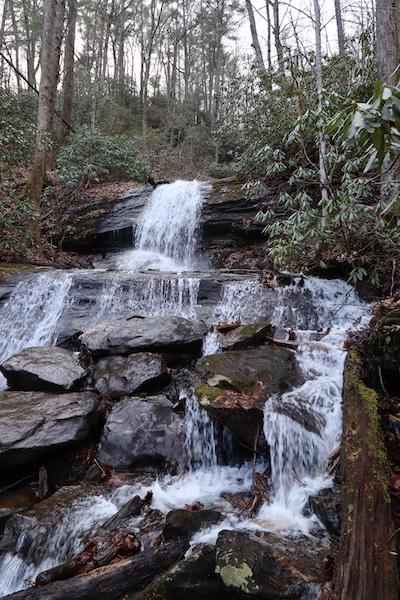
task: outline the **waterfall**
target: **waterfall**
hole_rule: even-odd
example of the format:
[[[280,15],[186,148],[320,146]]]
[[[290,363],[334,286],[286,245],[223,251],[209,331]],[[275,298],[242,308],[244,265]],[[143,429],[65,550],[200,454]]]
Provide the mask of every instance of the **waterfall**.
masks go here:
[[[292,535],[317,533],[323,537],[322,526],[315,517],[303,516],[303,509],[308,497],[332,483],[325,473],[324,460],[340,441],[342,371],[345,355],[343,344],[349,329],[363,328],[369,320],[369,305],[360,301],[352,288],[341,281],[328,281],[298,276],[289,278],[292,284],[268,289],[257,278],[224,274],[216,283],[220,300],[204,307],[199,300],[200,272],[184,276],[182,271],[195,269],[198,226],[204,188],[203,183],[179,181],[155,190],[137,225],[135,248],[117,256],[117,271],[94,271],[48,272],[24,278],[0,309],[0,359],[4,359],[28,346],[41,346],[55,343],[57,332],[73,328],[84,329],[102,320],[125,318],[135,315],[176,315],[194,319],[204,318],[212,323],[240,321],[244,324],[265,319],[283,329],[295,329],[296,358],[305,380],[297,389],[268,398],[264,411],[264,435],[270,449],[271,491],[270,504],[265,503],[256,517],[243,516],[219,497],[223,491],[232,494],[249,492],[253,483],[253,465],[250,461],[236,466],[218,464],[214,429],[206,413],[198,404],[189,380],[178,389],[179,399],[185,402],[186,446],[190,457],[187,471],[176,476],[168,474],[153,481],[130,483],[110,492],[107,497],[89,497],[78,503],[53,532],[47,531],[46,548],[41,537],[32,539],[29,557],[21,557],[18,551],[5,555],[0,566],[0,596],[16,591],[27,585],[24,580],[34,579],[39,572],[67,560],[82,547],[82,534],[111,515],[136,494],[142,497],[149,491],[153,492],[152,508],[165,512],[199,502],[206,508],[216,508],[225,514],[222,522],[195,535],[191,543],[214,542],[220,529],[270,530]],[[203,354],[219,353],[220,334],[214,329],[204,340]],[[254,466],[260,474],[265,470],[267,459],[260,459]],[[23,533],[16,546],[22,547],[25,538]]]
[[[278,290],[279,302],[273,314],[276,321],[283,327],[296,328],[297,358],[306,380],[302,386],[278,397],[272,397],[266,403],[264,413],[264,434],[270,449],[272,500],[269,506],[264,506],[257,520],[267,528],[279,523],[282,528],[293,527],[308,531],[310,524],[301,514],[308,496],[329,485],[325,475],[325,459],[335,448],[341,439],[341,403],[343,367],[346,353],[342,347],[350,329],[354,331],[357,327],[365,327],[370,319],[370,305],[359,300],[352,287],[341,281],[326,281],[313,278],[302,278],[298,277],[293,286]],[[298,298],[305,299],[305,312],[299,310]]]
[[[60,318],[63,311],[68,303],[68,293],[71,287],[72,279],[69,273],[52,271],[25,277],[17,286],[3,306],[0,312],[0,362],[28,347],[52,345],[55,341],[54,337],[56,325]],[[7,380],[0,374],[0,389],[5,389]]]
[[[205,184],[197,181],[189,182],[179,180],[172,184],[158,186],[152,194],[148,203],[137,224],[135,240],[135,249],[124,253],[117,261],[117,267],[123,269],[142,270],[151,269],[177,272],[194,269],[195,263],[195,255],[199,221]]]

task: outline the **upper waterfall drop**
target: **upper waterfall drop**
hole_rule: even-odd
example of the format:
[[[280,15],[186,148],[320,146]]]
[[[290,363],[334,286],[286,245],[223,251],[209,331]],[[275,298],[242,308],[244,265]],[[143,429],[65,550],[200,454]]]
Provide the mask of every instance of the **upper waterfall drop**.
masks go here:
[[[135,238],[135,248],[120,255],[116,263],[117,268],[121,269],[142,270],[152,269],[162,271],[170,271],[179,272],[193,269],[195,265],[195,256],[200,217],[204,190],[208,187],[204,182],[179,180],[171,184],[160,185],[153,192],[147,205],[138,221]]]

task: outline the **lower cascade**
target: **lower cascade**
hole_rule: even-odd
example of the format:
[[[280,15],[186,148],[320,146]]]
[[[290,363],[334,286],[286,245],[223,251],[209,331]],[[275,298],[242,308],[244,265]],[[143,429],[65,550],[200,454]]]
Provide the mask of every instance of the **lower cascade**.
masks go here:
[[[108,550],[112,545],[108,536],[137,496],[138,506],[117,525],[124,542],[115,555],[142,556],[180,540],[187,548],[185,562],[197,559],[202,565],[202,580],[191,562],[192,576],[183,585],[191,592],[185,597],[172,569],[163,598],[317,598],[324,583],[325,564],[333,553],[339,529],[330,509],[315,510],[327,496],[335,501],[335,452],[341,440],[341,392],[346,339],[369,323],[370,305],[360,299],[348,283],[290,274],[267,284],[250,273],[196,271],[196,233],[198,229],[203,184],[181,182],[156,188],[136,232],[136,248],[115,257],[115,270],[72,270],[66,273],[47,272],[24,277],[0,306],[1,362],[12,390],[2,391],[2,404],[29,393],[30,413],[39,402],[66,405],[69,396],[75,406],[84,400],[94,405],[89,421],[76,429],[89,431],[41,451],[33,442],[29,451],[23,438],[2,447],[8,482],[13,459],[23,469],[29,452],[37,468],[48,468],[51,487],[50,452],[75,452],[68,478],[34,502],[10,513],[0,540],[0,597],[28,588],[40,575],[60,565],[74,563],[75,574],[89,546],[103,556],[93,540],[108,539]],[[79,350],[84,354],[83,374],[70,383],[59,383],[51,369],[30,367],[26,348],[41,348],[44,356],[57,343],[76,358]],[[158,594],[150,579],[137,588],[121,588],[112,598],[150,599]],[[18,388],[14,355],[21,354],[30,377]],[[32,438],[47,419],[56,419],[57,408],[42,416],[28,432]],[[87,443],[90,427],[94,441]],[[170,220],[166,205],[175,213]],[[78,461],[77,445],[83,447]]]

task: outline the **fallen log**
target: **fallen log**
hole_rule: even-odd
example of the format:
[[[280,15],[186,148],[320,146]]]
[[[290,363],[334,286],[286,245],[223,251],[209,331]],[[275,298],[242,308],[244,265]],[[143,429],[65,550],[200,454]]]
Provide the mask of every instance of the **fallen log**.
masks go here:
[[[40,587],[30,588],[4,597],[5,600],[114,600],[123,596],[128,593],[132,593],[151,582],[154,578],[178,561],[188,548],[188,542],[175,541],[167,544],[158,549],[148,549],[138,555],[95,570],[87,574],[79,575],[65,581],[56,581]]]
[[[341,533],[338,556],[335,563],[332,600],[396,600],[398,586],[396,564],[396,555],[392,533],[391,511],[389,489],[389,475],[386,451],[381,428],[377,393],[366,386],[362,378],[363,370],[363,361],[359,352],[351,351],[348,356],[345,367],[343,401],[343,441],[341,447]]]

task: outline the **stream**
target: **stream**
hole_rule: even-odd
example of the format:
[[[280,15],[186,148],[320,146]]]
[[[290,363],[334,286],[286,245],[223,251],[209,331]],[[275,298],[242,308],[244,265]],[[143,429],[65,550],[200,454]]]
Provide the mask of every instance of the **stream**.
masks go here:
[[[163,512],[200,502],[206,508],[217,508],[224,513],[223,521],[203,529],[192,537],[191,546],[205,542],[214,544],[221,530],[273,532],[292,539],[315,539],[317,546],[328,542],[328,534],[316,516],[304,510],[309,496],[332,485],[332,477],[326,473],[327,457],[340,442],[342,373],[345,356],[343,345],[350,332],[363,329],[370,320],[370,305],[360,299],[352,287],[340,280],[328,280],[289,274],[271,286],[262,282],[255,273],[242,271],[220,272],[208,267],[199,250],[199,222],[203,195],[207,183],[178,181],[155,189],[137,225],[134,248],[110,257],[94,270],[48,271],[23,277],[0,307],[0,362],[27,347],[52,345],[75,330],[84,330],[105,319],[126,318],[132,315],[173,315],[215,323],[240,321],[244,324],[262,320],[272,322],[280,339],[286,339],[289,331],[295,332],[297,361],[304,377],[301,387],[269,397],[264,408],[264,433],[271,456],[257,459],[257,472],[270,468],[271,498],[253,518],[240,518],[229,503],[221,498],[223,491],[233,494],[251,489],[254,469],[252,461],[221,463],[216,449],[218,432],[196,400],[190,384],[181,385],[180,398],[185,404],[186,450],[191,459],[184,473],[131,482],[105,494],[87,492],[73,501],[54,529],[44,524],[44,537],[31,538],[29,551],[23,560],[16,551],[5,554],[0,561],[0,597],[24,588],[42,571],[70,559],[81,547],[83,534],[112,515],[133,496],[153,492],[152,507]],[[203,355],[220,353],[221,334],[213,327],[204,340]],[[303,427],[304,418],[318,424],[318,430]],[[228,430],[221,435],[227,448],[232,442]],[[25,544],[23,532],[16,546]],[[6,381],[1,377],[0,387],[6,389]],[[310,587],[307,598],[316,597]]]

